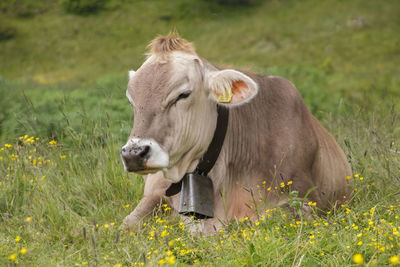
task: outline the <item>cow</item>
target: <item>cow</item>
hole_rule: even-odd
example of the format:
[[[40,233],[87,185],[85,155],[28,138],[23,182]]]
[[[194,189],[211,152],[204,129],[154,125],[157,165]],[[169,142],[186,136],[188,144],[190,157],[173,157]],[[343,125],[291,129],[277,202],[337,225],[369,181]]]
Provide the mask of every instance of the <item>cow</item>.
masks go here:
[[[214,190],[214,217],[200,220],[200,231],[209,232],[223,227],[227,222],[247,217],[254,220],[261,209],[274,206],[287,206],[290,191],[297,191],[299,197],[306,197],[320,210],[326,210],[348,199],[352,187],[347,178],[352,174],[345,154],[335,140],[311,113],[293,84],[282,77],[256,74],[238,69],[217,67],[197,55],[193,45],[175,34],[154,38],[151,43],[147,59],[137,71],[129,71],[129,81],[126,95],[134,110],[134,125],[128,140],[122,149],[122,160],[126,171],[144,175],[145,184],[143,197],[137,206],[124,220],[121,228],[133,228],[162,202],[169,203],[173,210],[178,210],[180,195],[166,196],[166,190],[174,183],[178,183],[186,173],[193,172],[210,144],[215,132],[217,121],[217,106],[221,105],[229,110],[226,134],[218,158],[208,175],[212,181]],[[221,101],[221,97],[228,97],[228,101]]]

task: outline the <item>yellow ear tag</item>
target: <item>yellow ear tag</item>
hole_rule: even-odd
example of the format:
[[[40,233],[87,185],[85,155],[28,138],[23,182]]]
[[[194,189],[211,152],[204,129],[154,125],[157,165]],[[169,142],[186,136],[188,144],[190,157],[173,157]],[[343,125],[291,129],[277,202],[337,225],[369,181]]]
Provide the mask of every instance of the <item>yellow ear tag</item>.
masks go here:
[[[220,95],[217,100],[220,103],[230,103],[233,95],[231,90],[227,91],[225,91],[225,94]]]

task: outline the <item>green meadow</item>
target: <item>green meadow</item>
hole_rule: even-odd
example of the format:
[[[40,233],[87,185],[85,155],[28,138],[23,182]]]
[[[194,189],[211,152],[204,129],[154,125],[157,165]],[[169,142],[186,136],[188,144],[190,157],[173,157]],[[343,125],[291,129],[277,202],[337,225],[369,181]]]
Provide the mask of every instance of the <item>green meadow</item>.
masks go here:
[[[400,263],[400,2],[396,0],[303,1],[285,0],[253,0],[250,5],[229,5],[230,1],[192,0],[161,1],[92,0],[30,1],[3,0],[0,6],[0,266],[152,266],[156,265],[243,266],[383,266]],[[159,34],[165,34],[176,29],[181,36],[193,42],[198,54],[216,65],[235,66],[261,73],[282,76],[294,83],[312,112],[335,138],[346,153],[353,171],[353,193],[347,204],[310,219],[294,216],[292,211],[278,208],[259,211],[258,221],[240,220],[231,222],[225,229],[212,236],[191,235],[167,205],[163,205],[131,232],[120,232],[118,228],[124,218],[138,203],[142,195],[143,181],[141,176],[124,173],[119,151],[127,139],[134,120],[134,115],[125,94],[129,70],[138,68],[144,62],[147,44]],[[308,200],[293,197],[291,204],[295,206]],[[268,190],[290,190],[290,184]],[[78,9],[86,3],[91,9]]]

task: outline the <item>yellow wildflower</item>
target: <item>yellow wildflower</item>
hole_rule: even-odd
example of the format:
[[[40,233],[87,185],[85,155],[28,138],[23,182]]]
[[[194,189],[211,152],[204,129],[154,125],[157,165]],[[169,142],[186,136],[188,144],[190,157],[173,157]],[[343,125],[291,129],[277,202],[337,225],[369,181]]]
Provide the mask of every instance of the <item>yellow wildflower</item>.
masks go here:
[[[33,217],[27,217],[26,220],[26,222],[31,222],[32,218]]]
[[[168,250],[167,252],[164,253],[168,256],[171,256],[173,254],[172,251]]]
[[[25,253],[26,255],[27,249],[26,248],[22,248],[20,251],[20,254],[24,255]]]
[[[391,264],[398,264],[400,261],[400,260],[399,256],[391,256],[389,260]]]
[[[58,143],[54,140],[50,141],[49,144],[53,146],[57,144]]]
[[[175,264],[176,260],[175,256],[173,255],[169,257],[166,257],[166,261],[171,265]]]
[[[17,258],[17,254],[13,253],[15,254],[13,254],[9,256],[9,260],[13,261]]]
[[[362,255],[360,254],[354,254],[353,257],[353,262],[357,264],[360,264],[364,262],[364,259]]]
[[[161,237],[164,237],[169,235],[169,233],[165,230],[161,233]]]
[[[22,239],[21,238],[20,236],[16,236],[15,241],[18,242]]]

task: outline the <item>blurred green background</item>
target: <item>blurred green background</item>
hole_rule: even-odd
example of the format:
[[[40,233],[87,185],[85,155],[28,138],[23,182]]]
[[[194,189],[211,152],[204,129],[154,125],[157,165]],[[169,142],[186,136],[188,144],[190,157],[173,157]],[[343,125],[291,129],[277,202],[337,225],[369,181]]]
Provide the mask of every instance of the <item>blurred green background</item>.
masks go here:
[[[55,1],[3,0],[0,5],[0,140],[4,141],[26,133],[58,139],[67,137],[71,131],[84,136],[101,140],[108,130],[125,140],[133,121],[133,115],[124,93],[127,82],[127,70],[138,68],[145,59],[146,46],[156,36],[176,29],[182,36],[195,44],[199,55],[218,65],[230,65],[248,68],[259,73],[279,75],[291,80],[298,88],[312,112],[320,119],[333,115],[346,116],[355,112],[365,113],[391,109],[400,100],[400,2],[396,0],[378,1],[353,0],[349,1],[328,0],[324,1],[308,0],[304,1],[284,0],[200,0],[155,1],[99,0],[67,0]]]

